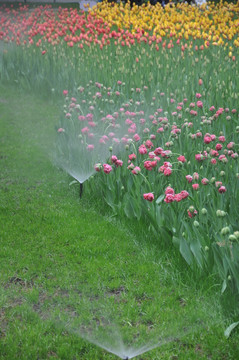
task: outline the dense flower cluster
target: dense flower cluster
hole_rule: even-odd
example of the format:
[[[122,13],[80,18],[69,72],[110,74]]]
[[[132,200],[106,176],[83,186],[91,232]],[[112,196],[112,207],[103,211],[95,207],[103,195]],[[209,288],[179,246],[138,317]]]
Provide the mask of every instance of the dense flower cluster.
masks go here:
[[[179,193],[175,194],[175,192],[173,188],[169,186],[169,187],[166,188],[165,193],[165,197],[164,201],[167,203],[170,203],[174,201],[179,202],[184,199],[186,199],[189,195],[189,193],[187,191],[183,190]]]
[[[175,6],[170,5],[163,8],[159,3],[155,6],[148,4],[140,7],[134,6],[131,10],[129,4],[113,4],[109,2],[99,3],[87,12],[75,9],[65,9],[60,7],[56,12],[50,5],[40,6],[30,11],[27,5],[20,5],[18,9],[4,6],[0,6],[0,39],[9,42],[15,42],[19,45],[24,44],[35,45],[41,49],[42,56],[46,54],[46,44],[57,45],[62,42],[66,42],[69,47],[77,45],[82,49],[84,46],[97,45],[101,48],[112,44],[130,47],[136,44],[143,44],[154,45],[157,51],[160,44],[170,49],[176,45],[180,47],[182,52],[186,51],[188,44],[184,41],[202,40],[201,50],[210,46],[227,45],[232,42],[235,47],[239,47],[238,34],[238,19],[236,15],[239,10],[239,4],[221,4],[216,5],[213,3],[199,7],[182,3]],[[203,107],[202,103],[198,100],[197,107]],[[235,57],[230,50],[230,57]],[[200,86],[203,79],[199,79]],[[199,49],[197,44],[195,50]],[[192,43],[188,46],[192,48]]]
[[[58,131],[61,137],[68,132],[69,118],[77,122],[74,129],[78,128],[82,146],[82,151],[85,151],[86,161],[97,159],[101,152],[105,154],[105,160],[101,162],[91,163],[96,172],[103,172],[109,176],[116,171],[121,171],[121,176],[129,177],[150,179],[151,192],[145,192],[143,187],[140,194],[151,203],[164,192],[164,203],[180,203],[190,197],[193,199],[198,192],[202,198],[209,195],[220,196],[227,192],[229,185],[225,176],[228,166],[232,167],[238,157],[236,141],[237,132],[228,134],[220,126],[220,118],[226,114],[230,114],[237,122],[238,114],[235,108],[220,108],[208,106],[207,110],[211,114],[206,118],[202,107],[196,117],[182,120],[187,113],[187,109],[194,103],[187,98],[176,100],[172,93],[168,107],[161,106],[151,109],[151,112],[146,114],[143,108],[134,110],[139,98],[147,95],[147,88],[135,92],[135,98],[120,104],[117,110],[112,103],[113,113],[102,114],[101,106],[111,90],[102,84],[91,82],[90,86],[85,88],[79,87],[79,98],[70,98],[67,91],[62,92],[66,98],[65,119]],[[88,93],[97,101],[95,109],[91,104],[91,112],[81,113],[84,105],[88,111],[88,105],[84,103]],[[195,216],[199,210],[187,211],[188,201],[184,208],[190,218]],[[156,96],[158,102],[164,103],[166,93],[161,93]],[[118,88],[117,92],[121,94],[122,81],[117,81]],[[208,121],[215,126],[208,132]],[[195,93],[194,97],[203,99],[203,95]],[[101,113],[97,115],[96,108]],[[183,140],[187,137],[187,141]]]
[[[154,41],[154,37],[158,39],[166,37],[166,38],[189,39],[203,39],[207,47],[209,41],[216,45],[225,44],[225,40],[230,40],[235,38],[234,45],[239,46],[238,40],[235,36],[238,34],[238,19],[235,15],[239,10],[238,4],[227,4],[221,3],[216,5],[212,3],[203,4],[201,7],[191,6],[186,3],[179,3],[175,6],[169,5],[163,8],[159,2],[153,7],[149,3],[140,7],[135,6],[131,10],[129,5],[125,6],[123,4],[112,6],[110,3],[104,2],[92,9],[91,14],[96,15],[101,18],[110,26],[116,25],[121,30],[127,28],[127,33],[137,34],[136,38],[132,36],[128,41],[132,39],[139,40],[145,42],[150,42]],[[150,35],[152,31],[153,36]]]

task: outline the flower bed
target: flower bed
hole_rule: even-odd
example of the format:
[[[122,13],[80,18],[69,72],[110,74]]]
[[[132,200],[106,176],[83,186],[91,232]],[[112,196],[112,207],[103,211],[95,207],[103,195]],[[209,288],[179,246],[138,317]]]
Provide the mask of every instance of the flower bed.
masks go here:
[[[91,167],[90,178],[94,167],[101,181],[101,186],[98,190],[115,213],[129,218],[133,221],[143,219],[159,240],[167,244],[174,243],[179,249],[181,254],[190,266],[196,264],[202,269],[211,271],[217,269],[224,282],[224,288],[233,278],[238,289],[238,246],[239,234],[237,220],[238,205],[237,192],[239,175],[237,145],[239,126],[236,126],[238,114],[236,109],[224,108],[204,105],[204,98],[198,91],[192,99],[171,97],[162,92],[155,95],[153,105],[148,111],[146,99],[148,88],[134,90],[134,95],[130,101],[120,104],[118,108],[111,104],[112,113],[102,114],[105,102],[109,96],[109,90],[103,84],[90,82],[86,89],[80,86],[77,98],[66,97],[65,115],[58,130],[60,149],[64,149],[65,162],[70,167],[79,171],[78,181],[85,176],[85,167]],[[96,106],[91,106],[91,113],[87,113],[89,109],[88,104],[83,100],[91,94]],[[75,156],[78,166],[71,162],[72,148],[77,143],[78,152]],[[115,93],[121,94],[123,84],[119,80],[115,86]],[[198,87],[203,85],[199,78]],[[95,179],[90,181],[94,188]],[[70,131],[74,122],[74,131]]]

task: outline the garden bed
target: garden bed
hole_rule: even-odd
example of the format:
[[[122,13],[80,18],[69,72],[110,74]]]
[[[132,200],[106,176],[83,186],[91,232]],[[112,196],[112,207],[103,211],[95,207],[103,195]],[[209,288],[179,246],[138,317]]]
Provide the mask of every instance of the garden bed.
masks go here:
[[[16,335],[21,319],[31,319],[32,340],[37,330],[51,333],[56,325],[60,328],[54,334],[57,346],[50,345],[50,355],[63,359],[70,347],[60,334],[66,326],[74,344],[71,354],[72,359],[80,351],[82,358],[101,358],[102,354],[81,340],[78,347],[77,326],[82,337],[110,350],[98,332],[91,334],[83,329],[104,328],[104,339],[113,331],[109,324],[118,323],[123,342],[131,347],[127,356],[136,356],[138,348],[146,344],[148,350],[158,344],[156,333],[162,333],[161,342],[176,341],[180,346],[166,344],[164,356],[178,359],[188,357],[223,359],[230,346],[223,337],[223,328],[233,322],[226,335],[235,328],[238,318],[231,313],[225,322],[218,302],[212,305],[209,300],[214,291],[223,301],[230,294],[238,295],[238,173],[238,9],[238,4],[209,4],[198,7],[183,4],[171,7],[145,5],[131,9],[129,5],[101,3],[86,12],[71,8],[60,8],[56,12],[48,4],[31,9],[24,5],[12,8],[1,6],[0,44],[1,48],[0,74],[3,85],[0,105],[7,115],[2,119],[5,130],[2,140],[5,149],[1,155],[4,171],[2,176],[3,212],[4,257],[6,273],[3,278],[2,307],[5,358],[17,358],[16,342],[10,339],[13,333],[20,340],[24,328]],[[190,329],[192,322],[197,325],[190,334],[185,330],[185,335],[197,340],[187,345],[178,337],[184,316]],[[205,333],[214,326],[217,332],[211,338],[217,350],[214,355],[207,343],[206,336],[199,342],[200,332]],[[45,345],[37,344],[27,356],[45,356],[51,339],[47,337]],[[176,307],[179,316],[170,333],[166,330]],[[166,300],[165,321],[160,321],[160,307]],[[126,345],[117,350],[117,340],[112,351],[122,357]],[[79,200],[79,183],[83,185],[83,197]],[[16,86],[22,93],[14,93],[9,84]],[[191,288],[190,282],[198,282],[199,289]],[[88,200],[99,212],[90,211]],[[104,211],[109,221],[97,216]],[[189,278],[178,274],[190,271]],[[236,357],[232,340],[232,360]],[[46,317],[49,321],[43,327],[42,319]],[[30,109],[22,117],[23,107]],[[102,306],[104,299],[110,312]],[[10,265],[11,246],[14,252]],[[8,321],[15,312],[14,322]],[[42,267],[40,257],[46,261]],[[96,225],[89,224],[96,218]]]

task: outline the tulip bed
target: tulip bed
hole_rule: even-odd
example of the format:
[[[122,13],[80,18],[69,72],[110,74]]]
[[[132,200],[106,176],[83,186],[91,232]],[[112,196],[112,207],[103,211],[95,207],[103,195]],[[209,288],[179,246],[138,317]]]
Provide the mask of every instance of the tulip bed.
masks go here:
[[[239,177],[238,154],[239,135],[238,112],[238,56],[239,4],[209,3],[200,7],[183,4],[168,5],[163,9],[159,3],[154,7],[148,4],[141,7],[102,2],[88,12],[61,8],[56,11],[48,5],[30,9],[26,5],[16,8],[1,7],[0,37],[2,50],[1,73],[2,80],[15,81],[25,88],[36,90],[47,95],[64,93],[65,101],[61,119],[58,125],[57,140],[60,160],[67,171],[80,182],[89,178],[89,185],[103,196],[115,214],[128,217],[131,221],[142,220],[160,243],[176,245],[184,259],[196,271],[217,272],[222,280],[222,292],[229,284],[234,290],[239,291],[239,268],[238,183]],[[75,174],[81,173],[81,169],[86,176],[83,180]]]

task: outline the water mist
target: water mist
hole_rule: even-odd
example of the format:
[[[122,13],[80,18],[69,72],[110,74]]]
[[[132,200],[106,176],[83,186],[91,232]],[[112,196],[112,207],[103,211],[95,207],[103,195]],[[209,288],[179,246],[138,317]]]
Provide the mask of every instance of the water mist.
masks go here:
[[[55,146],[54,161],[57,166],[65,170],[71,176],[80,183],[80,198],[82,195],[83,187],[83,183],[95,173],[95,165],[105,163],[112,154],[118,154],[124,148],[125,144],[122,140],[122,138],[127,140],[128,137],[126,124],[121,124],[116,122],[117,115],[110,115],[102,116],[102,110],[89,112],[89,108],[80,104],[82,95],[78,99],[74,98],[69,98],[66,90],[64,110],[60,122],[57,126],[57,130]]]

